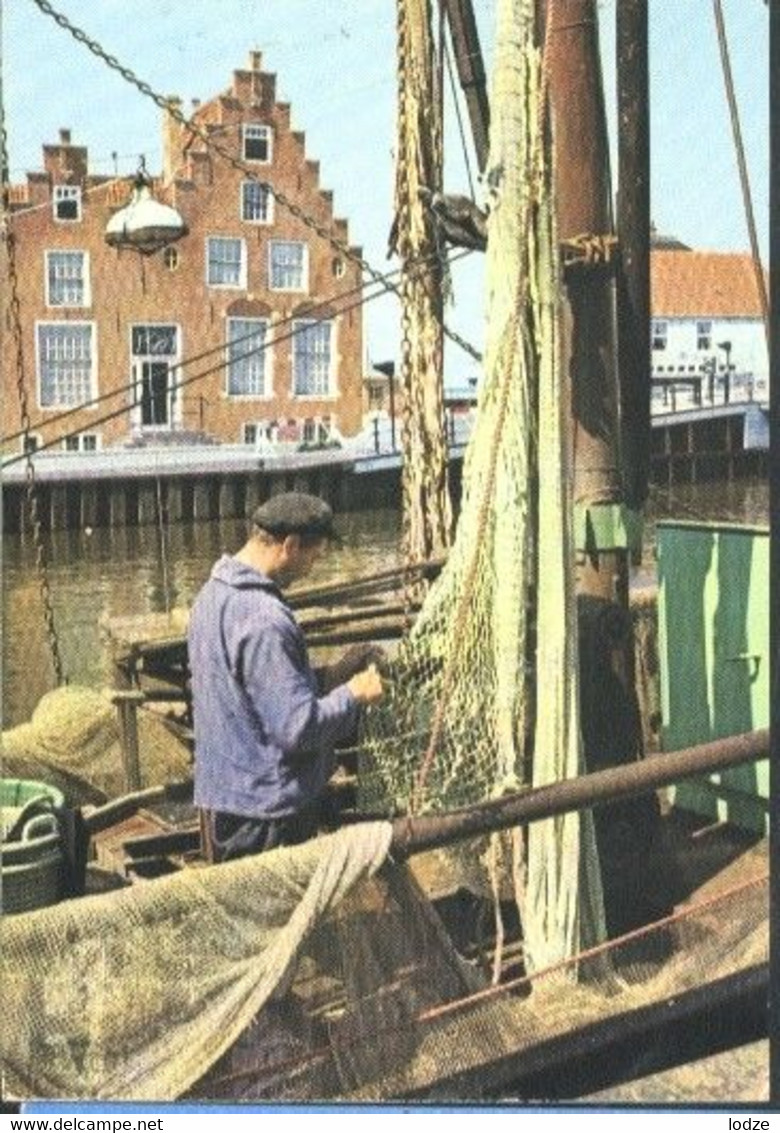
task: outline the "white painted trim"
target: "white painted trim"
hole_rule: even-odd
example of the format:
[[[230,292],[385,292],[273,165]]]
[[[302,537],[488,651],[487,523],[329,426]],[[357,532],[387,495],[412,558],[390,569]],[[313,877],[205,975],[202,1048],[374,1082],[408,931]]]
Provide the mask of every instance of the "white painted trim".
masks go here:
[[[41,319],[34,322],[35,343],[35,360],[36,398],[38,408],[43,411],[69,409],[74,407],[72,403],[61,402],[44,405],[41,399],[41,364],[39,331],[40,327],[81,327],[88,326],[91,330],[91,351],[90,384],[89,399],[79,404],[82,409],[89,409],[98,394],[98,323],[94,320]]]
[[[222,290],[239,291],[247,289],[247,250],[246,239],[242,236],[215,233],[205,236],[205,243],[204,247],[205,253],[205,282],[207,287],[214,290]],[[210,261],[209,244],[210,240],[224,240],[239,241],[241,248],[241,256],[239,280],[238,284],[212,283],[209,278]]]
[[[225,397],[230,404],[242,402],[271,402],[273,398],[273,346],[268,344],[268,340],[271,330],[271,316],[254,316],[226,315],[225,352],[225,377],[223,391]],[[237,321],[248,322],[265,323],[264,361],[263,384],[267,392],[260,394],[234,394],[229,391],[229,350],[230,346],[229,329],[229,324]]]
[[[170,431],[181,424],[183,417],[183,391],[180,385],[182,374],[179,364],[183,356],[182,327],[180,323],[172,319],[166,320],[154,320],[134,321],[128,324],[128,352],[130,376],[128,383],[131,393],[131,401],[135,401],[137,387],[141,378],[136,376],[136,364],[148,361],[167,361],[169,366],[176,365],[172,380],[177,386],[173,400],[169,396],[168,404],[171,411],[171,420],[163,425],[145,425],[141,423],[142,408],[140,400],[128,406],[131,432],[165,432]],[[134,355],[133,350],[133,330],[144,327],[174,327],[176,332],[176,353],[172,355]]]
[[[272,126],[268,123],[256,122],[246,122],[242,124],[241,141],[241,159],[248,163],[263,165],[269,165],[273,163],[274,143],[274,131]],[[246,144],[247,132],[252,129],[264,131],[267,140],[268,154],[266,159],[253,158],[246,156]]]
[[[73,224],[81,222],[83,215],[83,194],[82,187],[78,185],[59,184],[54,186],[53,185],[51,203],[52,203],[52,215],[55,223],[64,224]],[[57,215],[57,205],[63,201],[75,199],[77,203],[77,216],[74,218],[64,218]],[[62,189],[75,194],[75,196],[59,196]]]
[[[275,199],[267,182],[254,179],[245,179],[239,183],[239,216],[241,221],[248,224],[259,227],[269,227],[273,225],[275,220]],[[267,216],[265,219],[248,217],[244,215],[244,190],[246,185],[257,185],[267,188],[266,201],[267,199]]]
[[[84,249],[65,247],[44,249],[44,275],[45,307],[52,310],[87,309],[92,308],[90,252]],[[60,254],[80,254],[82,258],[82,274],[84,289],[84,301],[78,304],[74,303],[52,303],[50,293],[49,256]]]
[[[304,294],[308,294],[309,288],[310,254],[308,242],[300,240],[285,240],[277,239],[269,241],[267,266],[268,286],[268,291]],[[279,245],[297,245],[303,247],[304,251],[302,275],[303,279],[302,286],[297,288],[273,286],[273,248]]]
[[[301,317],[292,320],[292,346],[290,354],[291,375],[290,396],[296,403],[316,401],[337,402],[339,398],[339,392],[337,386],[337,372],[335,363],[337,355],[338,331],[338,322],[336,318],[321,319]],[[328,391],[324,393],[312,393],[300,394],[295,391],[295,361],[297,338],[296,329],[298,325],[312,326],[329,325],[331,330],[330,341],[328,380]]]

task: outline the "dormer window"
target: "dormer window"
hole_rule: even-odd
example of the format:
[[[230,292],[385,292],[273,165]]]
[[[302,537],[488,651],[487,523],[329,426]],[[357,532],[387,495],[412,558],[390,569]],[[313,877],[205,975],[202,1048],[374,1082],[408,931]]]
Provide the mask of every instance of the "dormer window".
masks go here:
[[[256,123],[243,125],[243,160],[270,164],[272,151],[272,132],[269,126]]]
[[[81,211],[82,203],[80,186],[62,185],[56,185],[53,192],[53,213],[55,220],[62,222],[77,222],[81,220]]]

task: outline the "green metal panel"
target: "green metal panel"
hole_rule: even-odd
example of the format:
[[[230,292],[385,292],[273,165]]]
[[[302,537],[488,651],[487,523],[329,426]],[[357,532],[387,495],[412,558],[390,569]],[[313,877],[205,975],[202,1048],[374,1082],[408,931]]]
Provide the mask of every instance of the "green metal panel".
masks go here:
[[[769,541],[767,529],[719,524],[666,522],[658,523],[659,631],[663,747],[668,751],[768,726],[769,712]],[[767,761],[682,785],[676,790],[675,804],[714,820],[726,820],[761,833],[767,829],[768,765]]]

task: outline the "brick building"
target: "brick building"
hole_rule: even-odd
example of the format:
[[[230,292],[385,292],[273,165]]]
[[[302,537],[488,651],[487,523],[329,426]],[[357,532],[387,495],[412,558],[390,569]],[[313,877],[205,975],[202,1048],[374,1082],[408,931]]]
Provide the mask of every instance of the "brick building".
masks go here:
[[[229,90],[194,108],[192,117],[245,168],[237,169],[167,113],[163,122],[163,170],[152,186],[156,197],[180,212],[188,231],[181,240],[150,256],[109,247],[103,238],[108,220],[128,200],[131,182],[89,173],[87,149],[72,143],[69,131],[62,130],[57,144],[43,146],[43,168],[12,189],[14,245],[21,314],[26,391],[35,439],[39,445],[77,431],[56,446],[84,451],[120,444],[212,439],[224,443],[313,445],[352,436],[360,430],[363,404],[360,267],[275,200],[267,185],[279,191],[345,245],[349,240],[347,221],[334,217],[332,194],[319,186],[319,164],[306,157],[304,135],[290,128],[290,106],[275,99],[275,76],[262,72],[260,54],[252,51],[248,68],[236,70]],[[4,314],[2,428],[6,452],[20,449],[15,343],[7,310]],[[55,414],[94,402],[63,421],[47,423]]]

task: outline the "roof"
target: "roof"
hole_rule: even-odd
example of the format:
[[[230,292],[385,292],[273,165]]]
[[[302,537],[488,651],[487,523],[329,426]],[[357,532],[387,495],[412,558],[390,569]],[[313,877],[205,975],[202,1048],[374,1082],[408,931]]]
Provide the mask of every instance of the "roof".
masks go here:
[[[651,306],[653,317],[723,317],[762,318],[762,306],[751,255],[747,253],[731,253],[658,249],[651,252]]]

